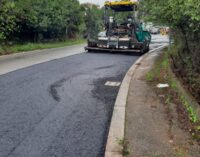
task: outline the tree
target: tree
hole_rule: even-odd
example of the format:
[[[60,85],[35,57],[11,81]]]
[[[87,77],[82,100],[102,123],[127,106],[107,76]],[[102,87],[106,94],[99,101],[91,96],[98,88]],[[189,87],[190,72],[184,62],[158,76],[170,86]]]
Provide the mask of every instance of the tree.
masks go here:
[[[98,33],[103,29],[103,8],[101,9],[96,5],[88,3],[85,4],[81,6],[84,8],[84,19],[86,27],[85,31],[84,32],[84,33],[86,37],[91,39],[92,38],[96,38]]]
[[[76,36],[76,35],[79,31],[78,27],[82,21],[80,6],[79,2],[76,0],[33,0],[35,1],[27,0],[18,0],[16,3],[18,9],[17,11],[18,19],[18,23],[21,27],[20,31],[22,36],[27,36],[34,39],[37,41],[42,39],[63,38],[67,37],[72,38]]]
[[[172,0],[168,0],[164,1],[160,0],[141,0],[141,4],[142,10],[147,14],[145,14],[147,18],[146,19],[156,22],[158,22],[169,25],[173,28],[177,28],[180,29],[180,27],[183,27],[189,31],[193,32],[198,31],[199,31],[200,27],[200,8],[199,1],[197,0],[175,0],[177,1]]]
[[[10,34],[14,30],[15,30],[16,23],[15,22],[15,16],[12,11],[13,11],[13,10],[15,6],[14,2],[7,0],[0,0],[0,41],[6,40]]]
[[[0,40],[3,41],[28,42],[39,42],[57,40],[62,40],[68,38],[75,38],[79,35],[87,30],[87,28],[91,28],[90,30],[97,32],[101,29],[101,23],[102,19],[101,10],[96,6],[92,7],[87,10],[81,6],[78,0],[0,0]],[[87,13],[86,17],[86,12],[90,10],[91,11]]]
[[[174,67],[178,73],[184,80],[189,86],[189,89],[194,92],[196,97],[200,97],[200,5],[199,0],[164,0],[166,1],[160,0],[141,0],[141,10],[143,13],[143,17],[144,19],[152,21],[156,23],[164,24],[170,26],[173,33],[173,37],[175,42],[172,50],[170,55],[173,61]]]

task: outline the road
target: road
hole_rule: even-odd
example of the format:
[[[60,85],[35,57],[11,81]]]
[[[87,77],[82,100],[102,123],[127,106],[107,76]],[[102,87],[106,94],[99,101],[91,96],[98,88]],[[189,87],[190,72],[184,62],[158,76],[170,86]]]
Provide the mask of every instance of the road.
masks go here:
[[[139,57],[134,55],[126,54],[87,53],[86,53],[82,53],[58,59],[50,58],[48,62],[27,64],[22,67],[18,66],[18,70],[10,68],[7,73],[0,76],[0,157],[77,157],[103,157],[113,107],[119,88],[118,86],[114,87],[104,85],[108,81],[121,82],[127,71],[130,67]],[[155,42],[150,48],[155,48],[163,44]],[[17,62],[17,58],[12,62]],[[67,52],[71,51],[68,47]]]

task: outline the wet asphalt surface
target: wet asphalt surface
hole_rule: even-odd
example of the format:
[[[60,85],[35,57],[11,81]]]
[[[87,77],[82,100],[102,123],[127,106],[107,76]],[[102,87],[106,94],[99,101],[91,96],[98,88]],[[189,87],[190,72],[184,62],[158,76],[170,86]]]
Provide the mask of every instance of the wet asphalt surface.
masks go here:
[[[130,67],[139,57],[134,55],[126,54],[87,53],[86,53],[76,55],[36,65],[9,73],[0,76],[0,157],[89,157],[103,157],[107,137],[114,104],[119,88],[120,87],[113,87],[105,86],[106,81],[122,81],[127,71]]]

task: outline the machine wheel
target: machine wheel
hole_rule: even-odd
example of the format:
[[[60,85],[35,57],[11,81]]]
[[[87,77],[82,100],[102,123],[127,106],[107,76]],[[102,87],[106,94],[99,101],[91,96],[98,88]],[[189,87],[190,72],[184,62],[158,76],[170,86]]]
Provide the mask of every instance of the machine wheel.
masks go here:
[[[149,45],[148,47],[146,43],[143,43],[143,45],[140,52],[142,53],[140,54],[144,54],[148,52],[149,50]]]
[[[144,42],[146,43],[145,46],[144,53],[145,53],[149,52],[150,48],[149,46],[149,42]]]
[[[149,52],[150,48],[149,45],[148,45],[145,51],[145,53]]]

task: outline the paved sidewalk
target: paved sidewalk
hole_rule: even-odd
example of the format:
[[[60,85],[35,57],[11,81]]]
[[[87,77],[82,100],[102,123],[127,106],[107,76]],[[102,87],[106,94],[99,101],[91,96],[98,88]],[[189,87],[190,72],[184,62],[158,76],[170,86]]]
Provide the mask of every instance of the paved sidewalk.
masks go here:
[[[126,121],[125,138],[128,142],[129,157],[198,157],[200,153],[199,145],[194,144],[190,145],[191,141],[190,135],[185,132],[178,127],[177,122],[175,117],[173,126],[170,126],[165,109],[164,104],[160,103],[158,96],[154,92],[152,88],[146,82],[145,75],[150,69],[153,65],[154,61],[160,52],[156,52],[149,55],[141,62],[140,66],[136,69],[131,82],[127,101],[126,116]],[[169,130],[172,132],[173,138],[169,134]]]
[[[81,53],[85,52],[84,48],[85,44],[81,44],[79,45],[75,45],[58,48],[45,49],[41,50],[36,50],[27,52],[23,52],[9,55],[0,56],[0,75],[6,74],[6,73],[10,72],[27,67],[49,61],[62,58]]]

